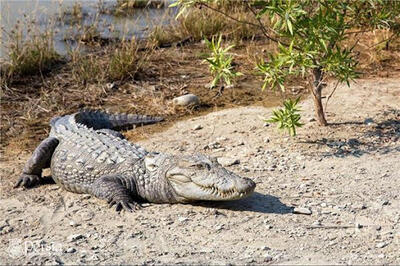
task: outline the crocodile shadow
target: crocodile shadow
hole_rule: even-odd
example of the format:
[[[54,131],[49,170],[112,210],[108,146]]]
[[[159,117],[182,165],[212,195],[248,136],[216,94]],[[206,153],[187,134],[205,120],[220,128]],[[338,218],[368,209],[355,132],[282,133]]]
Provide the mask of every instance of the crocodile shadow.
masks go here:
[[[264,213],[287,214],[292,213],[293,207],[288,206],[281,202],[279,198],[271,195],[255,192],[250,196],[243,199],[231,201],[217,201],[213,202],[207,201],[203,201],[191,204],[194,205],[205,207],[221,209],[225,209],[235,211],[248,211],[260,213]]]
[[[234,211],[247,211],[259,213],[264,213],[287,214],[292,213],[293,207],[288,206],[281,202],[279,198],[271,195],[254,192],[252,195],[246,198],[237,200],[229,201],[203,201],[193,202],[189,205],[200,206],[209,208],[224,209]],[[49,176],[45,176],[40,184],[36,185],[32,188],[50,184],[55,184],[54,180]],[[146,201],[139,201],[142,203],[146,203]]]

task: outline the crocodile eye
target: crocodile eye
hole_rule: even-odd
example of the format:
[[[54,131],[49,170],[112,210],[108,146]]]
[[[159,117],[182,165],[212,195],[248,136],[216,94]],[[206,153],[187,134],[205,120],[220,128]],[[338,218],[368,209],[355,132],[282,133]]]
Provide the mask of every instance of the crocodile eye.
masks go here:
[[[202,164],[194,164],[189,167],[194,168],[199,170],[202,170],[206,167]]]
[[[205,169],[210,170],[210,168],[211,168],[209,164],[203,163],[199,163],[201,164],[194,164],[190,167],[195,168],[199,170],[203,170]]]

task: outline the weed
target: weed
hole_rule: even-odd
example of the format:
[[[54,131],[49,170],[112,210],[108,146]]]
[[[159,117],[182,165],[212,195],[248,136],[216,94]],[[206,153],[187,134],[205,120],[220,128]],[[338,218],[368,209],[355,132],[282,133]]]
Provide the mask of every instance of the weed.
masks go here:
[[[171,26],[167,28],[160,26],[155,26],[149,35],[149,38],[150,42],[153,42],[155,46],[162,47],[163,45],[170,44],[176,41],[178,41],[182,38],[179,33],[180,32],[175,31],[176,27],[172,26]]]
[[[72,76],[74,80],[80,83],[85,85],[89,83],[95,82],[100,83],[105,79],[105,74],[103,69],[97,57],[93,54],[89,54],[84,56],[79,52],[69,56],[71,56]]]
[[[5,79],[5,84],[9,82],[16,76],[32,75],[45,73],[51,70],[54,65],[60,62],[61,58],[54,49],[54,31],[50,30],[43,32],[35,31],[31,28],[26,29],[19,23],[7,34],[8,40],[7,38],[8,58],[7,67],[2,70],[2,74]]]
[[[133,78],[138,70],[142,68],[146,60],[146,56],[140,55],[138,53],[139,48],[134,38],[130,41],[127,41],[122,43],[112,51],[109,62],[109,67],[108,71],[109,77],[113,80],[122,80],[128,78]]]
[[[215,77],[211,83],[210,87],[214,87],[221,81],[219,80],[223,79],[226,85],[231,85],[233,79],[238,76],[242,75],[242,73],[234,71],[232,64],[233,57],[227,54],[229,50],[235,47],[232,45],[225,48],[221,47],[222,36],[221,34],[216,42],[214,36],[211,41],[211,42],[205,39],[206,44],[211,51],[211,56],[204,60],[209,63],[209,67],[211,74]]]
[[[117,0],[117,1],[114,7],[113,14],[117,16],[121,16],[132,15],[135,11],[135,9],[142,8],[161,8],[165,6],[165,0]]]
[[[301,117],[299,113],[300,109],[297,109],[297,105],[300,99],[300,97],[297,98],[297,99],[293,101],[292,99],[285,100],[283,103],[284,107],[283,109],[273,110],[273,115],[270,119],[266,120],[265,121],[265,122],[274,123],[278,123],[278,128],[281,130],[287,130],[290,136],[296,136],[296,128],[304,125],[299,121]]]
[[[179,31],[183,34],[181,35],[191,36],[195,41],[199,41],[205,38],[210,38],[215,35],[224,31],[228,25],[226,20],[220,16],[216,15],[211,16],[209,12],[203,12],[203,10],[191,9],[186,16],[179,18]]]

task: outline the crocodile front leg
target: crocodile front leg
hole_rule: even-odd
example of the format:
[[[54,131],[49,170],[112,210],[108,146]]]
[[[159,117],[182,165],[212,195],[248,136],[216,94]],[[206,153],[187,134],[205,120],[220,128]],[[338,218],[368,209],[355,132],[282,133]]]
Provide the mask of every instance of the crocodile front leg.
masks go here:
[[[110,175],[98,178],[92,185],[90,190],[91,194],[98,198],[107,200],[110,207],[116,204],[116,210],[119,212],[122,208],[127,211],[131,212],[134,210],[140,209],[140,205],[134,201],[132,196],[136,194],[134,191],[134,186],[130,189],[127,188],[125,180],[126,180],[123,176],[119,175]],[[131,187],[132,186],[132,182],[130,182]]]
[[[42,170],[50,167],[51,159],[54,152],[56,148],[59,143],[58,139],[54,137],[48,137],[40,143],[40,145],[36,148],[31,157],[26,164],[20,177],[15,186],[16,187],[22,186],[25,187],[31,187],[37,184],[41,183],[42,179],[41,174],[42,176]]]

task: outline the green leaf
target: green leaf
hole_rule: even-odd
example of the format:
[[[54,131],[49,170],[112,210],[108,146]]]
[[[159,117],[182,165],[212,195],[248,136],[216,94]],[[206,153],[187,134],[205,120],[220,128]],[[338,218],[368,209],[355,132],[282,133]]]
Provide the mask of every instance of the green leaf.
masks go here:
[[[291,33],[292,36],[293,34],[293,30],[292,21],[291,23],[290,19],[287,20],[287,25],[290,33]]]
[[[296,98],[298,99],[294,100],[289,99],[283,102],[283,104],[284,108],[276,110],[273,110],[273,114],[270,118],[270,119],[265,120],[266,122],[273,123],[277,123],[278,125],[277,124],[278,129],[282,130],[286,129],[290,136],[296,136],[297,132],[296,129],[299,127],[303,126],[303,124],[299,122],[299,121],[301,117],[299,113],[299,110],[296,108],[298,103],[300,99],[300,97]]]

